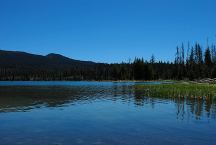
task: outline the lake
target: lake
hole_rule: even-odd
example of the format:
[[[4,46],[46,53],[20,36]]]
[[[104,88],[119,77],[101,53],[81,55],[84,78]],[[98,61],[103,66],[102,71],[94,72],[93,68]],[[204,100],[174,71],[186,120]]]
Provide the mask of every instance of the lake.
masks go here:
[[[216,145],[216,99],[202,100],[196,99],[160,97],[151,97],[143,95],[142,91],[136,90],[134,86],[141,83],[127,82],[35,82],[0,82],[0,145],[7,145],[84,145],[141,145],[145,144],[152,145],[158,144],[167,145]],[[153,83],[160,85],[160,82]]]

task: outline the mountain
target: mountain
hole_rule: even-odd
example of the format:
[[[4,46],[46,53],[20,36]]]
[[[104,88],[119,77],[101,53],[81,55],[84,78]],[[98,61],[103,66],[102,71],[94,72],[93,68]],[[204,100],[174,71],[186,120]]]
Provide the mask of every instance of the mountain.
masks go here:
[[[87,67],[91,67],[95,65],[96,63],[89,61],[84,61],[76,60],[57,54],[51,53],[45,56],[41,55],[32,54],[24,52],[16,51],[10,51],[0,50],[0,68],[13,68],[20,69],[41,69],[45,70],[50,69],[66,69]]]

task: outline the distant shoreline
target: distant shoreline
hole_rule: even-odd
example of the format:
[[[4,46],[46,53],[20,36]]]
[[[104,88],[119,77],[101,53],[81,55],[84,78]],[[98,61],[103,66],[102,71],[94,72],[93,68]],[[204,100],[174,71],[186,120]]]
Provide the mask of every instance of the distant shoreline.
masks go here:
[[[186,80],[0,80],[0,82],[105,82],[122,83],[147,83],[153,82],[170,83],[187,84],[216,84],[216,82],[212,81],[207,81],[208,79],[207,80],[203,79],[201,80],[196,80],[192,81]]]
[[[47,82],[51,81],[50,82],[52,81],[53,82],[57,81],[55,82],[178,82],[175,80],[0,80],[0,82],[14,82],[12,81],[16,82],[14,81],[19,82],[17,81],[24,82],[22,81],[28,82],[32,82],[30,81],[34,82],[37,82],[42,81]]]

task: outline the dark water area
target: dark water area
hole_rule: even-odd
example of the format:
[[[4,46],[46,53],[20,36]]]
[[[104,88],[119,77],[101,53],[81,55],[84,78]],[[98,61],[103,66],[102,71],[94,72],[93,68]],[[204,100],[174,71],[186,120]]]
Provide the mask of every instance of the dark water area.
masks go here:
[[[134,87],[137,83],[131,82],[123,82],[119,83],[115,82],[0,82],[0,145],[48,145],[104,145],[141,145],[145,144],[154,145],[156,144],[169,145],[177,144],[182,145],[216,145],[216,99],[212,98],[207,100],[201,100],[193,98],[171,98],[166,96],[162,97],[152,97],[146,96],[139,90]],[[153,82],[159,85],[160,82]]]

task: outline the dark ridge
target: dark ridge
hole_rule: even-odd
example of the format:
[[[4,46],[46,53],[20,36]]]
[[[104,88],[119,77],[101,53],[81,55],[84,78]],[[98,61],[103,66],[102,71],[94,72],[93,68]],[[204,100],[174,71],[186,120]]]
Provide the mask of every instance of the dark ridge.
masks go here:
[[[67,69],[75,67],[81,67],[86,66],[93,65],[96,63],[88,61],[83,61],[71,59],[62,55],[58,54],[51,53],[45,56],[27,53],[25,52],[14,51],[10,51],[0,50],[0,67],[5,68],[5,67],[10,68],[31,68],[38,69],[36,68],[49,69]]]

